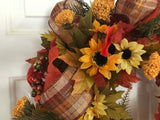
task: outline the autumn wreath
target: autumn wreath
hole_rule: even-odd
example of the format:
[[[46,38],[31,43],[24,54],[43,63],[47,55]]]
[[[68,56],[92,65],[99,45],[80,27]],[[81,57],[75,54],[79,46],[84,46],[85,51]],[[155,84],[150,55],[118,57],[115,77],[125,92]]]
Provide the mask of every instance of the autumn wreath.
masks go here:
[[[119,86],[127,87],[129,92],[132,88],[132,84],[142,80],[137,77],[134,71],[136,69],[143,69],[145,77],[151,80],[157,76],[156,83],[159,87],[160,83],[159,75],[160,67],[160,47],[160,25],[159,0],[118,0],[116,4],[114,4],[115,0],[94,0],[91,4],[91,6],[82,0],[63,0],[55,5],[49,19],[49,25],[52,30],[41,35],[43,49],[37,52],[37,56],[26,61],[32,64],[28,71],[27,80],[33,90],[30,95],[35,99],[37,104],[34,105],[25,97],[19,100],[13,110],[13,119],[18,120],[87,120],[128,120],[132,119],[129,115],[126,108],[128,92],[120,91],[116,89]],[[160,120],[160,114],[155,113],[156,120]],[[121,102],[117,102],[120,98]]]

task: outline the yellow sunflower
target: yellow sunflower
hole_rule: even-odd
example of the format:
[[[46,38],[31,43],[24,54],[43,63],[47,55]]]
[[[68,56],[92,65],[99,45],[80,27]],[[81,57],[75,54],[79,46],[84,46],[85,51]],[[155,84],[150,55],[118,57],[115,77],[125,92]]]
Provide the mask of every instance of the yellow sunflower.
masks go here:
[[[121,59],[120,59],[117,71],[118,73],[121,70],[126,70],[127,73],[130,74],[132,70],[133,67],[139,68],[137,67],[139,66],[141,61],[143,61],[141,57],[141,55],[142,55],[147,51],[143,50],[142,50],[144,46],[145,45],[139,44],[136,42],[129,42],[128,44],[128,41],[125,37],[121,42],[120,46],[119,44],[114,44],[117,50],[121,52],[123,52]]]
[[[84,55],[81,57],[80,57],[79,61],[82,62],[81,67],[81,69],[88,69],[87,72],[90,76],[94,76],[98,71],[105,77],[108,79],[112,78],[111,77],[111,72],[109,71],[116,71],[117,68],[115,64],[117,64],[120,58],[121,58],[121,54],[116,54],[106,57],[105,57],[100,54],[102,47],[101,41],[99,40],[98,39],[98,43],[93,39],[92,38],[90,42],[89,40],[89,44],[90,48],[84,48],[80,50]]]
[[[95,19],[93,23],[94,29],[90,29],[88,30],[92,31],[96,33],[100,32],[101,33],[105,33],[106,34],[107,25],[100,25],[100,23],[96,20]]]
[[[105,101],[106,96],[101,94],[100,95],[98,89],[95,85],[94,87],[95,91],[95,95],[94,100],[91,105],[87,110],[85,114],[81,116],[82,117],[78,119],[81,120],[93,120],[94,117],[99,118],[103,117],[102,116],[106,115],[105,109],[106,110],[108,107],[103,103],[106,103],[106,99]]]

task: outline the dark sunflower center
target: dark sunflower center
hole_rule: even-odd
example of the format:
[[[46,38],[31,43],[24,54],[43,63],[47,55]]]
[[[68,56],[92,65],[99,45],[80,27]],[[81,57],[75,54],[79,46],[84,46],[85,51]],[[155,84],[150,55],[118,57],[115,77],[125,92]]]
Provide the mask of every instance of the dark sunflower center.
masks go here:
[[[110,54],[114,54],[116,50],[114,45],[112,44],[111,44],[108,50],[108,51]]]
[[[129,59],[131,56],[131,51],[128,49],[124,49],[126,50],[123,50],[122,58],[125,59]]]
[[[95,61],[98,66],[103,66],[107,63],[108,59],[108,58],[101,55],[100,52],[96,52],[94,56],[93,57],[93,61]]]

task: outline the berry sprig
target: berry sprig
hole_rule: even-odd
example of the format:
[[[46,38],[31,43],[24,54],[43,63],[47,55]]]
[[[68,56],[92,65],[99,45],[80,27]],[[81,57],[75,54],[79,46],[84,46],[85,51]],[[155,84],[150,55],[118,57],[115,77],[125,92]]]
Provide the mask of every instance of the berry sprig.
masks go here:
[[[44,83],[45,82],[41,79],[35,79],[37,78],[33,79],[32,88],[31,96],[33,97],[37,97],[36,96],[41,94],[43,89]]]
[[[32,90],[31,95],[32,97],[36,97],[36,96],[41,94],[43,92],[43,88],[45,81],[44,80],[44,76],[46,75],[44,75],[40,77],[36,77],[32,78],[32,86],[31,84]],[[37,59],[33,65],[34,69],[34,73],[43,74],[45,74],[47,62],[47,58],[43,56],[41,56],[38,61]]]

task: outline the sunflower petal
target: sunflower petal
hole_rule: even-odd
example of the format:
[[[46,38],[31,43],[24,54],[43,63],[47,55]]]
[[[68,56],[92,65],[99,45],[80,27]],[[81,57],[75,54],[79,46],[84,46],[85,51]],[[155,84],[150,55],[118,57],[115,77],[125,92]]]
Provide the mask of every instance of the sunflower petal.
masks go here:
[[[120,57],[121,58],[122,53],[118,53],[120,54],[115,54],[108,57],[108,61],[107,64],[108,66],[113,65],[119,62],[120,59],[121,61]]]
[[[126,72],[129,74],[131,74],[132,68],[132,66],[128,65],[126,69]]]
[[[100,66],[99,71],[102,75],[108,79],[111,79],[111,72],[103,67],[101,67]]]
[[[122,50],[119,44],[114,44],[115,48],[119,51],[123,51]]]
[[[100,23],[96,20],[94,20],[93,24],[96,30],[98,30],[99,26],[100,28]]]
[[[91,55],[92,54],[92,50],[89,48],[83,48],[79,50],[84,54]]]
[[[80,63],[81,62],[87,62],[85,63],[91,62],[91,56],[85,55],[79,58]]]
[[[98,44],[97,49],[100,50],[102,49],[102,45],[101,40],[98,40]]]
[[[82,63],[81,68],[82,69],[86,69],[90,67],[91,65],[92,67],[92,63],[88,62],[89,63]]]
[[[97,72],[98,69],[97,66],[93,65],[90,69],[87,70],[87,72],[90,76],[94,76]]]
[[[107,26],[106,25],[102,25],[99,29],[99,32],[104,33],[106,33]]]
[[[93,51],[97,50],[97,44],[95,40],[93,39],[92,38],[89,42],[90,49],[91,48]]]
[[[125,61],[124,58],[121,62],[121,65],[120,63],[122,70],[123,68],[123,70],[127,68],[128,63],[126,59]]]
[[[128,46],[128,41],[125,37],[121,42],[121,47],[122,49],[126,49]]]
[[[119,73],[121,70],[120,63],[117,67],[116,72],[117,73]]]

